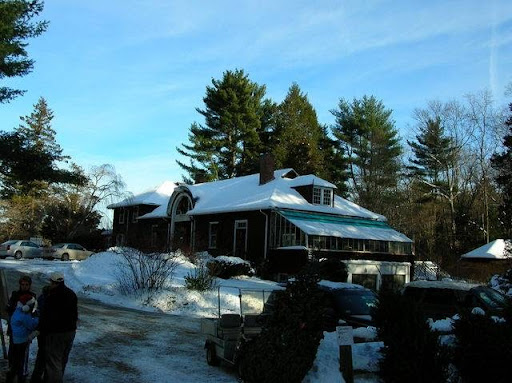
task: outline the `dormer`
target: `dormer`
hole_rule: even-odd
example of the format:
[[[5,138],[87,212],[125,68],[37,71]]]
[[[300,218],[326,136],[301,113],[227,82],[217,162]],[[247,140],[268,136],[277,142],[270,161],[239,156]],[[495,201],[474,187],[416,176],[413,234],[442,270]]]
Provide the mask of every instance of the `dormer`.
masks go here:
[[[334,191],[337,187],[331,183],[313,175],[298,176],[292,181],[290,186],[294,189],[311,204],[321,206],[334,206]]]

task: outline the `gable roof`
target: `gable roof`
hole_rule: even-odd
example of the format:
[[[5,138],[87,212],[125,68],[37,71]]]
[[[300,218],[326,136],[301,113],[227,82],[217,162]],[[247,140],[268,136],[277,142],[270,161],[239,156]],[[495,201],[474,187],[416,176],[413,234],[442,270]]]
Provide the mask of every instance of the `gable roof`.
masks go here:
[[[510,247],[510,240],[497,239],[493,241],[469,252],[462,255],[461,259],[497,259],[509,259],[505,251],[506,245],[508,241]]]
[[[187,213],[191,215],[200,215],[233,212],[238,211],[251,211],[263,209],[288,209],[339,215],[382,221],[387,221],[384,216],[372,212],[358,205],[338,196],[334,196],[334,206],[314,205],[308,202],[294,187],[309,185],[334,188],[336,186],[314,175],[298,176],[292,168],[278,170],[274,172],[274,179],[263,185],[259,185],[259,173],[255,174],[213,182],[191,185],[183,185],[191,194],[195,202],[194,208]]]
[[[163,205],[166,207],[170,197],[174,191],[178,184],[170,181],[166,181],[157,187],[144,192],[140,194],[134,195],[121,201],[120,202],[108,205],[107,208],[112,209],[123,207],[127,207],[141,205],[153,205],[156,207]]]

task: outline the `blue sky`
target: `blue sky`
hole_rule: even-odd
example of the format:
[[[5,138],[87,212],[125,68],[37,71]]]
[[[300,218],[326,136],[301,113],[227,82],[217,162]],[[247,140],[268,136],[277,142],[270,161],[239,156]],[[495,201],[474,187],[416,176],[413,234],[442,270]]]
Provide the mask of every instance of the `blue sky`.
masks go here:
[[[500,105],[511,101],[504,95],[505,87],[512,82],[512,0],[405,1],[299,0],[267,1],[81,0],[46,0],[43,17],[51,22],[48,31],[40,37],[30,40],[29,55],[36,61],[34,71],[29,76],[1,82],[6,85],[28,90],[25,95],[8,104],[0,104],[0,130],[9,130],[19,125],[19,117],[30,114],[39,97],[45,97],[55,115],[53,126],[57,133],[57,139],[67,155],[84,168],[105,163],[113,164],[127,184],[128,190],[137,193],[157,185],[166,180],[181,181],[181,171],[174,160],[179,159],[175,148],[185,142],[192,122],[204,123],[194,108],[202,108],[206,88],[212,78],[220,79],[225,70],[244,69],[252,81],[267,87],[267,97],[281,103],[293,81],[297,83],[315,108],[321,123],[331,124],[335,121],[329,110],[336,108],[340,98],[351,99],[373,94],[392,110],[396,126],[405,138],[412,123],[412,110],[435,98],[444,101],[486,89],[491,90]]]

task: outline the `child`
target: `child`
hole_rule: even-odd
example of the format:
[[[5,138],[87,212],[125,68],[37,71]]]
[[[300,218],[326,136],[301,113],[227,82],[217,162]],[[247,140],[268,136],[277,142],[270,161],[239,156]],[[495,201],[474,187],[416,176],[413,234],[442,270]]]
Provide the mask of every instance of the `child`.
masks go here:
[[[25,379],[24,370],[26,348],[33,338],[32,333],[36,328],[38,324],[39,318],[31,316],[36,302],[35,298],[29,294],[22,294],[19,299],[15,310],[11,317],[12,345],[12,352],[10,353],[12,357],[11,366],[7,374],[6,383],[12,383],[16,375],[18,379],[18,383],[23,383]]]

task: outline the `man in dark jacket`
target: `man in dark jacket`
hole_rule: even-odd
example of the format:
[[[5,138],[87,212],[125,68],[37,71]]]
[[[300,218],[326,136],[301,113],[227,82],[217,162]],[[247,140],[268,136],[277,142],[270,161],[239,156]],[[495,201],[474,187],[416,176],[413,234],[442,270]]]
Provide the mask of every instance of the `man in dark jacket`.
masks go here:
[[[76,294],[64,284],[64,277],[62,273],[56,272],[51,274],[50,279],[50,289],[45,299],[43,308],[41,312],[39,327],[41,332],[45,338],[45,382],[52,383],[61,383],[62,381],[64,372],[73,343],[75,337],[78,317],[77,298]]]

